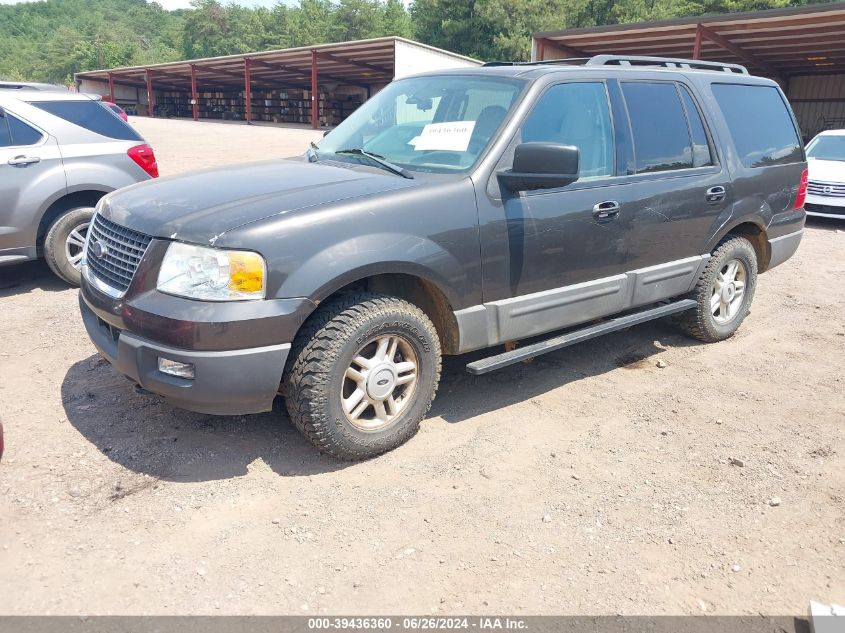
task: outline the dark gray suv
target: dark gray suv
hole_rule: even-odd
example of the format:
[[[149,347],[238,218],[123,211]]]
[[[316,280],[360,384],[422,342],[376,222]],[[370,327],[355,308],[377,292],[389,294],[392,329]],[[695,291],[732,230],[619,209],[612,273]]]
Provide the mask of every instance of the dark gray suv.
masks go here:
[[[209,170],[129,187],[101,199],[88,237],[80,303],[86,329],[101,353],[116,369],[179,407],[214,414],[242,414],[269,410],[276,395],[283,394],[293,422],[318,449],[342,459],[362,459],[392,449],[414,435],[436,392],[443,354],[453,355],[529,338],[536,339],[467,365],[472,373],[482,373],[604,333],[670,314],[692,337],[711,343],[732,336],[748,313],[759,274],[789,259],[800,243],[805,217],[806,163],[794,116],[777,84],[749,75],[743,67],[676,60],[600,57],[581,65],[496,65],[416,76],[392,82],[302,157]]]

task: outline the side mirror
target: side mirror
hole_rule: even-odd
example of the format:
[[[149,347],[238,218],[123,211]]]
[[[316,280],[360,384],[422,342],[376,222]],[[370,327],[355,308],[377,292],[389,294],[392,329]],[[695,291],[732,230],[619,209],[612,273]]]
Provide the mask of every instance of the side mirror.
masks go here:
[[[515,150],[512,169],[499,171],[497,175],[502,186],[513,192],[563,187],[577,181],[579,177],[579,149],[574,146],[540,142],[530,142],[518,145]]]

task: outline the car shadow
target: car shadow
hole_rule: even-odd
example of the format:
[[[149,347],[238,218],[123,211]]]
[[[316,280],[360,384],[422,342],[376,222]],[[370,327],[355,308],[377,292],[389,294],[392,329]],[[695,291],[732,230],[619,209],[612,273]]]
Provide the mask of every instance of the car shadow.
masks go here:
[[[277,397],[273,412],[244,416],[212,416],[188,412],[168,405],[163,399],[135,388],[133,384],[113,371],[107,362],[95,355],[74,364],[67,372],[61,388],[64,411],[70,423],[111,460],[130,470],[165,480],[187,482],[219,480],[246,475],[259,459],[280,476],[310,476],[354,466],[319,454],[297,431],[287,416],[282,399]],[[655,366],[656,355],[668,348],[697,344],[676,332],[666,319],[609,335],[536,358],[529,364],[522,363],[482,376],[471,376],[464,368],[468,362],[501,351],[502,347],[444,359],[441,386],[430,415],[441,417],[449,423],[458,423],[539,395],[566,384],[619,369],[639,369]]]
[[[806,228],[809,228],[828,231],[845,231],[845,220],[835,218],[831,218],[819,216],[807,216],[805,223]]]
[[[132,382],[115,372],[108,363],[96,354],[69,367],[60,390],[67,420],[110,460],[133,471],[168,481],[190,482],[220,480],[246,475],[253,468],[261,468],[260,461],[281,476],[306,476],[335,471],[351,465],[319,454],[298,432],[288,418],[281,398],[277,398],[272,412],[243,416],[214,416],[190,412],[168,405],[164,399],[136,387]]]
[[[52,292],[67,290],[72,287],[57,277],[49,268],[44,260],[36,260],[17,264],[13,264],[0,267],[0,298],[31,292],[35,289]]]
[[[460,356],[445,357],[439,392],[432,406],[431,415],[441,417],[449,423],[459,423],[476,416],[534,398],[552,390],[585,378],[602,375],[618,369],[639,370],[655,367],[659,354],[669,348],[694,346],[701,344],[681,334],[672,324],[670,319],[660,319],[590,340],[479,376],[470,375],[465,369],[468,363],[505,350],[501,346]],[[544,337],[522,341],[525,346]]]

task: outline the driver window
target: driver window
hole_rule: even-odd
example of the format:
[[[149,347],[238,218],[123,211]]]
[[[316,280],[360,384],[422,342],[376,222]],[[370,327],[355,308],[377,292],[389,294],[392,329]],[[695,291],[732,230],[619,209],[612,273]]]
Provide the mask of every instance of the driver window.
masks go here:
[[[535,142],[546,142],[577,146],[580,152],[580,180],[611,176],[613,172],[613,135],[606,90],[603,83],[575,82],[552,86],[541,97],[523,124],[516,143]]]

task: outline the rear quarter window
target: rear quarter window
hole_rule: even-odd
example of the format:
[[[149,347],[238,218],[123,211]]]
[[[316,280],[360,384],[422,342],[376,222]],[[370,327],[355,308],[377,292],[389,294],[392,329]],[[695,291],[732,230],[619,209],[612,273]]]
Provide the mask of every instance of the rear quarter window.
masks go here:
[[[99,102],[91,100],[71,100],[66,101],[54,101],[30,102],[33,106],[76,125],[106,137],[119,140],[136,141],[142,141],[141,137],[127,124],[115,115]]]
[[[779,91],[773,86],[756,86],[736,84],[712,84],[713,92],[726,121],[740,160],[745,167],[752,168],[796,163],[804,160],[800,140],[791,116]]]

